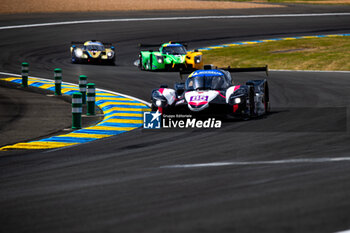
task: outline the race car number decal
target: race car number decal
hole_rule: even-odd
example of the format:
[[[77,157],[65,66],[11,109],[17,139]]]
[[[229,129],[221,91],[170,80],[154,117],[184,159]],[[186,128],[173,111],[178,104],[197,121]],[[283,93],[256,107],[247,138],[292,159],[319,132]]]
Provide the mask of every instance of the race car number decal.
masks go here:
[[[208,101],[209,96],[199,95],[195,96],[191,96],[190,99],[191,103],[192,101],[195,102],[201,102]]]

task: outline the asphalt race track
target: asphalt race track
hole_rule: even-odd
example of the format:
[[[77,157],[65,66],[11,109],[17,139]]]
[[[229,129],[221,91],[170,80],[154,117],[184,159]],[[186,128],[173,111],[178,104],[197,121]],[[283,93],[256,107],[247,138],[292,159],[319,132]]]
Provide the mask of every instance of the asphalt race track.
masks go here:
[[[0,153],[0,232],[224,232],[334,232],[350,229],[350,151],[347,108],[350,104],[350,73],[271,72],[268,78],[271,92],[272,113],[265,118],[248,121],[224,122],[223,127],[217,130],[172,130],[150,131],[139,129],[110,138],[74,147],[45,151],[13,151]],[[159,43],[171,40],[188,41],[190,48],[195,48],[243,40],[264,39],[291,36],[345,33],[350,33],[350,16],[325,16],[321,17],[306,17],[149,21],[101,23],[1,30],[0,38],[0,72],[19,73],[20,63],[24,60],[30,63],[30,75],[51,79],[53,67],[63,68],[64,81],[77,82],[79,74],[84,74],[99,87],[131,95],[149,101],[151,90],[163,83],[172,86],[179,76],[175,73],[141,72],[133,64],[139,53],[138,43]],[[71,65],[69,58],[70,41],[96,39],[116,43],[117,66]],[[0,26],[85,19],[121,18],[166,16],[166,13],[144,13],[75,14],[0,16]],[[221,15],[329,12],[350,12],[350,7],[301,6],[279,9],[235,11],[196,12],[195,15]],[[266,77],[262,73],[249,74],[237,74],[235,79],[238,83],[251,78]],[[171,16],[191,16],[191,12],[167,14]]]

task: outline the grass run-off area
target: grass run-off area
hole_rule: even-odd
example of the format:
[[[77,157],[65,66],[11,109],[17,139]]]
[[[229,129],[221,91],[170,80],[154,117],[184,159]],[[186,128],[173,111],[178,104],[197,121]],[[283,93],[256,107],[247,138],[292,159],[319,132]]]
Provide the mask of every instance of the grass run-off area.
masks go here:
[[[249,45],[240,45],[219,49],[215,49],[207,51],[203,51],[205,64],[213,64],[219,67],[224,67],[228,66],[235,67],[252,67],[268,65],[270,69],[306,70],[333,70],[350,71],[350,37],[343,37],[307,39],[301,39],[287,40],[268,42]]]

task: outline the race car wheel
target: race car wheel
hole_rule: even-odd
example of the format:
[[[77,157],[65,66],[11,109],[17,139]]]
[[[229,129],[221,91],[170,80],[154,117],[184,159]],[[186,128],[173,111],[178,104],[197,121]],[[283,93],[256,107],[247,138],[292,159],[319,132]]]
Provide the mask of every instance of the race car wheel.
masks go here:
[[[269,113],[270,112],[270,108],[269,93],[269,89],[268,84],[269,83],[265,82],[264,87],[264,101],[265,109],[265,113]]]
[[[157,111],[158,109],[158,107],[152,104],[151,109],[151,111]]]
[[[149,59],[146,64],[145,70],[151,70],[151,64]]]
[[[139,56],[139,68],[142,70],[144,70],[143,61],[141,53]]]
[[[80,60],[75,57],[72,57],[71,61],[73,65],[74,64],[79,64],[80,62]]]
[[[115,58],[108,60],[107,64],[113,66],[115,65]]]
[[[248,91],[249,97],[249,111],[250,117],[253,117],[255,114],[255,97],[254,86],[249,86],[249,93]]]

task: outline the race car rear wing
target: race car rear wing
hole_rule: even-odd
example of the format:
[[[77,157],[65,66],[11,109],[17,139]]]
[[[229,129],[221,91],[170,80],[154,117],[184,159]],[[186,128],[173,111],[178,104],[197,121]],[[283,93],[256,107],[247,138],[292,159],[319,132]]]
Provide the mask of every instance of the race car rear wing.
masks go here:
[[[144,44],[140,43],[139,42],[138,47],[145,48],[150,48],[159,47],[163,44]],[[170,41],[171,44],[177,44],[175,43],[182,44],[187,50],[188,44],[185,42],[179,41],[173,42],[175,41]]]
[[[76,41],[72,41],[71,44],[74,45],[82,45],[86,42]],[[112,43],[103,43],[102,41],[102,43],[104,46],[105,47],[109,48],[113,47]],[[91,40],[93,42],[97,40]]]
[[[84,44],[86,42],[73,41],[71,42],[72,46],[74,44]]]
[[[218,69],[225,70],[231,73],[244,72],[259,72],[261,71],[266,72],[267,77],[268,75],[268,65],[267,65],[263,67],[257,67],[239,68],[231,68],[230,66],[222,68],[219,68],[213,65],[204,65],[203,69],[206,70],[214,69]],[[183,80],[184,75],[188,75],[195,71],[192,70],[183,70],[179,72],[180,74],[180,79]]]
[[[220,69],[228,71],[231,73],[242,72],[257,72],[262,71],[266,72],[267,77],[268,75],[268,65],[263,66],[265,67],[257,67],[241,68],[231,68],[230,66],[222,68],[218,68]]]

